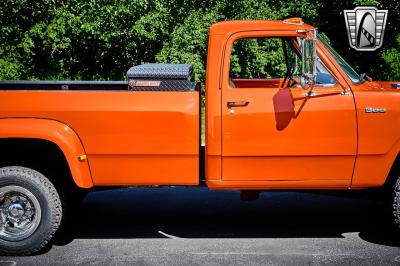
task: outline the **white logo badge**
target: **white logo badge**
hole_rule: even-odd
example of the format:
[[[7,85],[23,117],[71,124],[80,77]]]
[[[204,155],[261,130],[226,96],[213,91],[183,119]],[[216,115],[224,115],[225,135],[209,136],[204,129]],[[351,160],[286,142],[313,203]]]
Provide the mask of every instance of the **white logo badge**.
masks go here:
[[[384,31],[386,24],[388,10],[379,10],[374,7],[360,6],[362,7],[357,7],[353,10],[344,10],[345,21],[348,33],[349,43],[351,47],[359,51],[373,51],[381,47],[384,35]]]

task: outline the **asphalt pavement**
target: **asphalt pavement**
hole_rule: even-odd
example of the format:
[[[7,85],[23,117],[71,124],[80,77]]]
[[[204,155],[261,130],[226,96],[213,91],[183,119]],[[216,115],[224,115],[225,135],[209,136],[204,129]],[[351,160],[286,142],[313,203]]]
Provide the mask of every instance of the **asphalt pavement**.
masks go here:
[[[205,188],[175,188],[140,188],[122,189],[90,193],[79,208],[75,210],[64,229],[57,237],[52,246],[38,255],[26,257],[0,257],[0,265],[170,265],[400,265],[400,237],[389,231],[381,205],[365,200],[292,192],[264,192],[257,201],[240,201],[238,191],[210,191]]]

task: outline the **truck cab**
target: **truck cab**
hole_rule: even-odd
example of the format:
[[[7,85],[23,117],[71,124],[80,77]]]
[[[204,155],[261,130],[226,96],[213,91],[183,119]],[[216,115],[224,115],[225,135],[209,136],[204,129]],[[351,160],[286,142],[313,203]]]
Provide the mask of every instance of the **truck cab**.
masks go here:
[[[384,184],[399,149],[398,122],[398,91],[392,88],[389,83],[376,82],[364,79],[322,38],[315,38],[316,50],[316,75],[315,84],[308,88],[301,86],[299,69],[301,64],[300,39],[311,38],[317,29],[303,23],[300,19],[290,19],[285,21],[246,21],[222,22],[212,26],[210,32],[208,56],[206,102],[207,124],[206,146],[207,154],[207,184],[210,188],[249,189],[356,189],[380,186]],[[276,53],[277,60],[287,60],[285,71],[270,71],[276,63],[254,72],[253,77],[241,77],[235,71],[232,61],[236,60],[246,47],[246,45],[258,44],[261,49],[259,57],[264,52]],[[366,108],[380,108],[381,112],[366,112]],[[246,67],[246,62],[241,61],[242,67]]]

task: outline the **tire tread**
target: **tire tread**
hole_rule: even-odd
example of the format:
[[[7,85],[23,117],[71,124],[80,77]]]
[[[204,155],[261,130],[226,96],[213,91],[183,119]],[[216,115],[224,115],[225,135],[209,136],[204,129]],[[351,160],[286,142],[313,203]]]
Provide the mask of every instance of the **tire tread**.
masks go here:
[[[31,181],[44,188],[45,195],[48,200],[51,215],[50,228],[44,235],[41,241],[36,245],[28,249],[21,252],[17,250],[15,251],[4,251],[0,250],[0,255],[20,255],[24,256],[31,255],[38,252],[48,245],[60,226],[61,225],[62,215],[63,214],[61,201],[58,193],[54,186],[49,179],[42,174],[32,169],[24,167],[16,166],[6,167],[0,168],[0,178],[6,176],[15,176],[23,180],[29,179]]]

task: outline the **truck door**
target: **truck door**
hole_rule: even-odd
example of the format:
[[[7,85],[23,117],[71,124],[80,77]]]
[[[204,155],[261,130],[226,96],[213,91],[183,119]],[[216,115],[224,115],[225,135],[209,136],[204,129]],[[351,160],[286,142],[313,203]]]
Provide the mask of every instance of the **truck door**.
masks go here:
[[[318,66],[317,84],[311,94],[306,95],[307,92],[294,82],[288,88],[280,88],[286,73],[284,45],[289,47],[287,51],[296,57],[287,40],[294,37],[281,34],[279,38],[273,37],[267,32],[249,32],[234,34],[227,42],[222,82],[222,181],[300,181],[327,184],[331,187],[349,187],[355,161],[357,140],[356,127],[356,113],[352,92],[342,93],[343,89],[332,77],[327,68],[328,62],[321,61]],[[326,56],[319,53],[319,57],[328,60]]]

